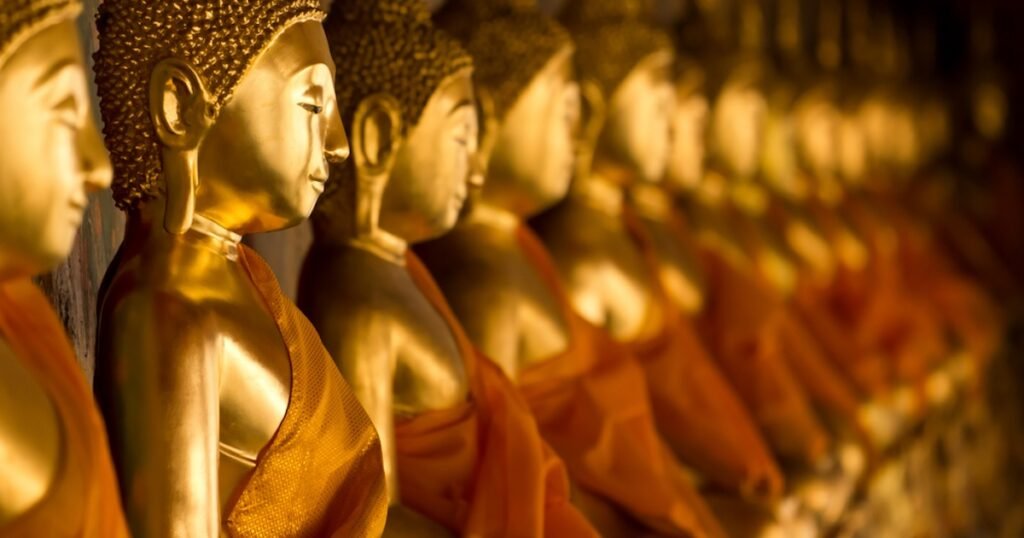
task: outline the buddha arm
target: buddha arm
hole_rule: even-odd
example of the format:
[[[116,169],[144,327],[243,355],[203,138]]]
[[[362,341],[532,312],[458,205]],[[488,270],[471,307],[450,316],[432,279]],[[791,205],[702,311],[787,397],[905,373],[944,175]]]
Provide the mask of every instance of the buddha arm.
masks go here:
[[[612,320],[608,309],[609,301],[605,294],[601,291],[605,289],[601,284],[600,272],[597,267],[589,266],[579,267],[583,264],[572,264],[576,267],[565,267],[559,262],[559,271],[567,287],[568,297],[575,311],[581,316],[595,326],[608,328]],[[617,290],[612,290],[607,293],[613,295]]]
[[[330,315],[320,327],[323,341],[342,374],[367,412],[378,432],[384,459],[384,467],[390,503],[394,505],[400,502],[396,463],[394,408],[394,386],[396,359],[387,320],[382,318],[382,314],[370,308],[365,308],[355,311],[342,308],[346,311],[338,315]]]
[[[113,383],[108,398],[107,419],[111,424],[111,440],[117,463],[126,513],[133,535],[139,537],[214,537],[219,535],[218,466],[219,417],[218,379],[220,339],[216,335],[216,327],[196,309],[174,297],[164,296],[140,301],[126,300],[120,303],[103,331],[109,338],[101,338],[100,355],[115,366],[107,377]]]
[[[394,379],[397,361],[387,320],[381,318],[379,312],[365,315],[348,310],[342,315],[329,318],[324,326],[331,329],[320,332],[325,346],[331,353],[340,371],[369,415],[378,432],[381,443],[390,506],[383,538],[447,538],[452,535],[444,528],[420,514],[400,504],[395,437]]]
[[[519,319],[517,313],[517,294],[508,287],[495,282],[486,275],[475,275],[469,274],[457,276],[451,286],[442,285],[452,308],[472,341],[480,351],[497,363],[511,379],[516,379],[521,351]],[[475,282],[471,286],[468,282]]]

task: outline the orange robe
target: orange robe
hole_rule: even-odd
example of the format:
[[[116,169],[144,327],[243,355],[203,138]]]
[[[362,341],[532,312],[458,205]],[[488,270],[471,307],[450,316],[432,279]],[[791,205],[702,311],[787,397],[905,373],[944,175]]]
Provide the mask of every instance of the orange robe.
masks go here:
[[[901,258],[905,280],[912,291],[933,308],[934,314],[947,330],[958,339],[979,365],[986,363],[997,350],[1002,341],[1003,323],[998,307],[983,288],[960,272],[925,224],[904,215],[899,221]]]
[[[899,252],[900,244],[898,232],[880,219],[880,215],[873,213],[874,209],[865,208],[863,200],[853,200],[848,205],[853,222],[868,243],[870,258],[866,267],[857,271],[846,268],[840,269],[830,294],[829,305],[861,347],[884,353],[893,360],[893,380],[910,385],[920,385],[935,366],[947,356],[949,351],[942,327],[934,312],[919,296],[913,294],[905,280]]]
[[[648,398],[649,391],[644,372],[626,347],[616,342],[603,330],[587,322],[573,311],[554,264],[545,248],[527,227],[521,226],[518,232],[519,244],[527,259],[543,278],[561,305],[570,326],[570,346],[562,353],[520,371],[518,383],[546,439],[565,460],[572,476],[581,486],[608,499],[651,528],[673,533],[684,529],[694,536],[725,536],[718,523],[690,484],[683,479],[684,473],[659,436]],[[728,454],[742,447],[727,444],[717,447]]]
[[[411,251],[407,256],[408,269],[414,282],[447,322],[459,346],[469,374],[471,399],[464,404],[447,410],[429,412],[396,424],[397,469],[403,502],[464,536],[497,537],[592,537],[598,534],[570,502],[568,477],[564,465],[543,440],[527,405],[513,385],[491,361],[479,355],[462,329],[430,274]]]
[[[272,271],[254,251],[244,246],[240,248],[240,260],[272,315],[287,346],[292,368],[292,384],[288,409],[273,439],[259,454],[255,470],[235,495],[235,501],[226,512],[224,525],[229,535],[242,537],[325,536],[340,538],[355,536],[379,536],[384,528],[388,504],[380,443],[372,423],[347,384],[342,378],[312,325],[283,294]]]
[[[779,307],[778,300],[765,283],[755,276],[739,270],[707,247],[702,252],[709,275],[708,300],[700,321],[703,333],[709,346],[724,372],[745,402],[773,448],[780,458],[814,465],[827,454],[831,440],[813,410],[808,396],[788,361],[785,333],[789,324],[786,311]]]
[[[15,538],[55,537],[116,538],[127,537],[128,533],[109,451],[105,427],[61,324],[44,295],[28,279],[0,284],[0,336],[34,376],[48,395],[60,423],[62,441],[61,467],[51,488],[42,501],[26,513],[5,525],[0,525],[0,535]],[[0,412],[18,412],[15,408]]]
[[[700,472],[713,484],[739,493],[748,500],[771,500],[780,496],[784,488],[782,474],[766,442],[742,400],[711,358],[694,325],[672,302],[662,287],[658,275],[656,253],[637,219],[627,213],[626,222],[647,263],[663,320],[661,330],[651,337],[628,343],[642,363],[650,387],[655,414],[663,433],[684,461]],[[684,223],[675,222],[673,228],[681,241],[686,240]]]
[[[854,337],[843,323],[827,305],[829,289],[803,285],[798,289],[793,302],[794,313],[812,334],[833,362],[856,387],[861,394],[870,397],[883,397],[892,389],[893,375],[891,361],[883,354],[866,347]]]

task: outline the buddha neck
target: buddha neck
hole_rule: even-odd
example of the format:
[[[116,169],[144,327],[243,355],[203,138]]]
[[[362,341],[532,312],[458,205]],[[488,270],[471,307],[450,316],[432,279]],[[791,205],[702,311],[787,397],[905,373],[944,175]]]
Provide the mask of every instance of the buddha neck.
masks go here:
[[[479,224],[491,228],[509,231],[515,230],[522,225],[522,218],[515,212],[507,208],[480,200],[474,201],[471,210],[465,219],[465,223],[470,224]]]
[[[828,175],[826,176],[820,176],[815,178],[815,197],[821,202],[828,207],[834,207],[841,204],[845,196],[843,185],[840,182],[835,176]]]
[[[389,263],[400,266],[405,266],[408,243],[403,239],[380,228],[374,228],[371,232],[360,234],[346,241],[346,245],[366,252]]]
[[[130,217],[127,226],[129,232],[125,242],[132,244],[137,248],[144,248],[144,245],[180,242],[211,252],[231,262],[237,262],[239,255],[239,245],[242,239],[242,235],[232,231],[211,219],[197,213],[193,215],[192,225],[184,234],[178,235],[168,233],[162,225],[164,214],[164,204],[162,200],[156,200],[148,204]]]
[[[646,182],[640,182],[630,187],[630,200],[639,215],[650,220],[664,223],[670,219],[673,211],[673,201],[670,195],[657,185]]]
[[[703,179],[694,191],[694,199],[699,205],[714,209],[721,208],[728,200],[728,181],[726,177],[717,171],[712,170],[708,170]]]
[[[193,218],[193,222],[185,237],[192,241],[200,243],[222,255],[232,261],[238,261],[239,246],[242,236],[197,213]]]
[[[765,214],[768,210],[769,200],[766,191],[759,185],[751,180],[739,180],[731,182],[728,188],[728,196],[734,207],[738,209],[749,216],[757,217]]]
[[[622,216],[624,207],[624,193],[620,183],[599,172],[594,172],[585,178],[580,178],[574,183],[570,193],[571,198],[609,217],[617,219]]]

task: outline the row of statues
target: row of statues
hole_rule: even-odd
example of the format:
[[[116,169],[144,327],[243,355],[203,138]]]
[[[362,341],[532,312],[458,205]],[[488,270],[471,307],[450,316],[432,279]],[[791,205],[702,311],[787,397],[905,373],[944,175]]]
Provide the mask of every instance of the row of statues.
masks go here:
[[[104,136],[96,129],[76,22],[79,0],[4,0],[0,13],[0,340],[0,536],[507,536],[816,536],[847,523],[855,498],[875,493],[884,512],[906,491],[877,478],[901,464],[900,449],[937,411],[978,399],[986,366],[1000,349],[1006,312],[992,295],[1015,296],[1017,283],[994,246],[978,255],[939,244],[931,218],[948,216],[953,199],[931,196],[931,213],[908,203],[904,193],[942,183],[930,167],[950,150],[949,103],[925,89],[900,86],[908,61],[890,25],[872,26],[864,2],[820,2],[819,23],[825,28],[810,58],[798,0],[687,3],[676,29],[658,26],[644,0],[568,0],[555,20],[530,0],[449,0],[433,14],[422,0],[334,0],[326,13],[318,0],[102,0],[96,20],[99,47],[93,62]],[[55,312],[31,280],[68,255],[90,193],[109,187],[127,219],[126,234],[99,292],[95,401]],[[294,305],[243,236],[294,227],[309,218],[314,231]],[[863,39],[876,55],[842,41],[844,23]],[[1005,114],[990,90],[987,117],[998,123]],[[765,30],[766,5],[776,10],[777,37]],[[845,49],[857,51],[862,64],[840,69]],[[981,231],[966,243],[988,248]],[[960,256],[992,263],[966,266]],[[971,223],[948,221],[969,234]]]

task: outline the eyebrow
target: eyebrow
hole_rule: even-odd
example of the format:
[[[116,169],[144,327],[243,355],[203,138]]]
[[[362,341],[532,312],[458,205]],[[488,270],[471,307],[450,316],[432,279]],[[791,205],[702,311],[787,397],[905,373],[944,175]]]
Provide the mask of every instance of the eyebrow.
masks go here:
[[[37,78],[33,85],[33,89],[37,89],[42,86],[64,69],[75,64],[73,60],[65,58],[51,66],[42,74]]]
[[[469,99],[462,99],[455,104],[450,110],[448,115],[452,115],[457,111],[465,107],[470,107],[474,106],[473,100]]]

